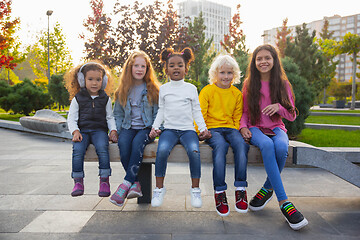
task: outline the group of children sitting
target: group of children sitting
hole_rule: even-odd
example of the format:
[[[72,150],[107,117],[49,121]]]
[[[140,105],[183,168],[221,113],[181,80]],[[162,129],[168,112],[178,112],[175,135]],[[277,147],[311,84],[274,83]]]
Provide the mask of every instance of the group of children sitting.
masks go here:
[[[232,85],[240,82],[240,69],[235,59],[229,55],[219,55],[213,62],[209,71],[209,85],[205,86],[198,95],[197,88],[184,80],[194,56],[191,48],[186,48],[179,52],[169,48],[162,51],[160,57],[170,81],[160,86],[148,55],[141,50],[134,50],[123,66],[118,87],[115,93],[115,103],[113,109],[111,100],[106,92],[110,93],[112,80],[107,67],[98,61],[92,61],[74,68],[65,75],[66,85],[72,99],[68,117],[68,127],[73,136],[72,175],[75,184],[71,196],[80,196],[84,194],[84,156],[90,143],[94,144],[99,160],[99,169],[100,183],[98,196],[103,197],[110,196],[110,202],[121,207],[126,199],[142,197],[141,186],[137,176],[143,157],[145,146],[159,136],[155,165],[156,188],[153,190],[152,207],[158,207],[162,205],[166,190],[164,183],[168,158],[174,146],[179,143],[185,148],[189,159],[191,182],[190,194],[192,206],[198,208],[202,206],[200,183],[201,171],[199,140],[203,140],[212,148],[213,170],[213,185],[216,211],[221,216],[229,216],[230,210],[226,195],[227,185],[225,181],[226,169],[226,155],[230,145],[234,154],[235,211],[245,214],[249,208],[253,211],[260,211],[271,199],[275,191],[281,211],[292,229],[298,230],[308,224],[307,220],[288,199],[284,189],[280,174],[284,167],[288,152],[289,141],[282,118],[292,121],[296,119],[295,97],[290,83],[287,78],[275,48],[270,45],[261,45],[253,52],[242,91]],[[247,197],[247,156],[250,144],[257,146],[261,152],[267,176],[264,185],[248,204]],[[108,148],[110,141],[118,143],[121,161],[126,173],[124,179],[115,192],[111,195],[109,179],[111,172]]]

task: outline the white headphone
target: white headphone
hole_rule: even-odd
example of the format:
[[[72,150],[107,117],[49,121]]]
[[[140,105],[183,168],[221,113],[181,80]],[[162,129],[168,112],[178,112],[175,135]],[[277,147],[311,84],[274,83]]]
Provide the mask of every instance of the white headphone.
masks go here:
[[[77,77],[80,88],[84,88],[85,86],[85,77],[83,73],[82,72],[83,67],[89,64],[94,64],[98,65],[102,68],[103,68],[102,65],[99,64],[95,62],[89,62],[81,66],[78,73],[77,72]],[[105,73],[104,74],[101,88],[103,91],[106,87],[108,80],[107,73],[105,69],[103,69]]]

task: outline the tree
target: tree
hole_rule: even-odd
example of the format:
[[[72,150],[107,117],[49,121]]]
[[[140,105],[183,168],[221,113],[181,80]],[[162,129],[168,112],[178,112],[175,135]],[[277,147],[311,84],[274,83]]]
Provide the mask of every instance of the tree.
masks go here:
[[[43,108],[47,106],[51,103],[51,99],[49,94],[44,93],[42,89],[34,84],[28,79],[24,79],[24,81],[11,87],[10,91],[7,95],[0,98],[0,106],[4,107],[5,111],[11,110],[15,113],[18,113],[28,115],[32,112]]]
[[[329,85],[330,81],[335,77],[336,73],[336,67],[338,63],[338,61],[334,61],[335,56],[337,55],[337,51],[336,51],[338,43],[335,40],[331,39],[334,33],[334,31],[328,31],[329,21],[325,19],[324,25],[320,34],[321,38],[317,41],[323,54],[326,58],[326,61],[324,61],[324,70],[321,75],[320,77],[323,89],[324,89],[323,96],[323,102],[325,105],[326,101],[326,89]]]
[[[67,90],[64,85],[64,74],[60,74],[56,75],[55,74],[51,76],[51,77],[48,89],[49,93],[54,101],[58,104],[58,109],[61,110],[61,106],[64,110],[64,106],[66,106],[70,104],[69,99],[69,94]]]
[[[72,67],[72,59],[69,51],[66,45],[66,39],[63,33],[62,34],[62,29],[59,23],[56,23],[53,32],[49,34],[50,69],[50,76],[53,74],[63,73],[67,70]],[[42,31],[39,35],[37,41],[32,45],[28,46],[27,51],[32,58],[29,59],[30,64],[35,74],[39,78],[47,78],[46,75],[48,67],[48,40],[47,31]]]
[[[193,21],[189,23],[188,28],[188,34],[190,38],[189,46],[191,47],[194,53],[195,59],[189,71],[190,78],[198,83],[200,77],[205,70],[205,66],[209,65],[212,60],[215,56],[216,53],[207,56],[208,49],[209,49],[213,41],[213,37],[210,39],[206,39],[204,30],[205,31],[206,27],[204,24],[204,19],[200,11],[199,17],[195,17]]]
[[[314,93],[313,97],[317,97],[322,90],[323,86],[321,82],[321,76],[324,71],[324,63],[326,59],[322,52],[319,49],[319,47],[314,40],[315,36],[315,32],[314,30],[310,36],[309,31],[305,23],[300,27],[296,27],[296,35],[293,42],[288,36],[287,40],[285,52],[285,56],[291,57],[295,63],[299,66],[300,70],[300,75],[306,79],[311,88]]]
[[[116,27],[112,29],[112,35],[114,39],[114,50],[115,56],[114,61],[114,65],[121,66],[126,60],[133,49],[138,48],[147,53],[155,66],[158,66],[159,59],[159,55],[162,45],[159,45],[159,36],[164,28],[164,15],[165,17],[164,5],[161,1],[155,0],[152,5],[144,5],[136,1],[131,4],[123,5],[118,2],[115,4],[114,13],[114,17],[118,18],[119,20]]]
[[[249,51],[246,46],[245,42],[246,36],[241,28],[241,24],[243,23],[240,18],[240,9],[241,5],[238,3],[236,12],[232,18],[229,24],[229,34],[224,34],[224,40],[220,42],[221,46],[224,48],[227,53],[232,54],[235,58],[237,62],[242,73],[241,78],[241,84],[239,87],[241,90],[243,80],[244,80],[249,59]]]
[[[157,72],[160,79],[164,79],[165,74],[162,70],[162,64],[160,63],[159,54],[163,49],[171,47],[176,50],[180,50],[187,47],[187,43],[191,40],[187,32],[187,27],[183,26],[185,25],[180,26],[179,19],[176,11],[173,6],[173,0],[167,0],[167,9],[164,16],[161,21],[161,24],[159,29],[159,33],[156,40],[155,45],[156,52],[153,60],[153,64],[156,72]]]
[[[4,68],[8,70],[8,81],[10,84],[10,70],[13,70],[17,64],[23,61],[25,57],[25,55],[19,52],[20,43],[14,35],[14,34],[18,28],[20,22],[19,18],[13,19],[15,20],[10,20],[11,9],[11,5],[12,1],[10,0],[4,0],[0,2],[0,69]]]
[[[351,97],[352,95],[351,108],[349,109],[354,110],[355,108],[355,102],[356,98],[355,94],[356,88],[356,78],[357,60],[357,56],[360,51],[360,36],[356,34],[353,34],[349,32],[344,36],[342,41],[340,41],[339,46],[340,53],[352,54],[353,64],[352,85],[352,92]]]
[[[289,80],[292,85],[295,97],[295,105],[298,111],[297,118],[293,122],[283,119],[284,122],[288,131],[288,135],[292,137],[299,135],[305,127],[305,119],[309,116],[310,108],[312,105],[313,98],[313,94],[310,87],[307,82],[305,78],[301,76],[300,68],[290,57],[286,57],[282,59],[282,63],[287,76]]]
[[[276,38],[277,40],[276,45],[279,51],[280,57],[284,59],[285,53],[287,39],[287,37],[289,37],[290,41],[292,41],[292,37],[287,35],[289,35],[291,32],[291,28],[290,30],[287,26],[288,18],[287,18],[283,20],[283,24],[279,31],[279,29],[277,29],[277,33]]]
[[[111,68],[115,67],[114,62],[114,53],[115,43],[114,39],[110,36],[111,30],[111,18],[104,13],[103,9],[104,5],[103,0],[90,0],[90,5],[92,10],[93,16],[88,16],[83,25],[85,26],[92,36],[86,38],[84,34],[80,35],[80,38],[85,40],[85,49],[84,51],[86,55],[85,58],[88,59],[96,59],[100,60]]]

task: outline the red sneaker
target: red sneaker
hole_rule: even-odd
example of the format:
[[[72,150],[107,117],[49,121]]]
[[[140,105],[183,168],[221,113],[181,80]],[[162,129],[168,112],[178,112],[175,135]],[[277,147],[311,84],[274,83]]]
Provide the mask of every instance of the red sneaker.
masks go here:
[[[227,199],[225,191],[224,192],[216,194],[215,192],[215,198],[216,210],[219,215],[223,217],[228,216],[230,212],[229,205],[228,207]]]
[[[248,207],[247,196],[246,190],[242,191],[243,190],[239,190],[235,191],[235,208],[237,212],[242,213],[246,213],[248,211]]]

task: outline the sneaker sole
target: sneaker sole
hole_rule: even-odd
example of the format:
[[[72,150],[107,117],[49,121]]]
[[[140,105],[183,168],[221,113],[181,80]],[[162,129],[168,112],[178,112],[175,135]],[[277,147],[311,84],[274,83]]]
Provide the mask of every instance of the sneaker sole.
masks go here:
[[[84,193],[84,191],[74,191],[76,192],[72,192],[71,195],[73,197],[82,196]]]
[[[262,206],[256,207],[255,207],[250,204],[249,205],[250,210],[255,211],[259,211],[263,209],[266,205],[273,197],[273,194]]]
[[[100,197],[107,197],[111,195],[111,193],[109,192],[99,192],[98,195]]]
[[[141,197],[144,195],[141,193],[133,192],[129,192],[127,196],[128,199],[136,198]]]
[[[115,201],[116,200],[109,199],[110,202],[117,206],[121,207],[125,204],[124,203],[120,204]]]
[[[244,210],[237,208],[235,204],[235,210],[240,213],[247,213],[248,211],[248,209]]]
[[[294,224],[290,223],[286,217],[285,218],[285,219],[288,223],[289,225],[292,229],[297,231],[298,230],[299,230],[307,225],[308,223],[307,219],[305,218],[300,222],[296,224]]]
[[[216,212],[222,217],[225,217],[229,215],[230,213],[230,208],[229,211],[226,213],[224,214],[220,213],[216,208]]]
[[[192,207],[195,208],[201,208],[202,207],[202,203],[198,204],[195,204],[191,203]]]

